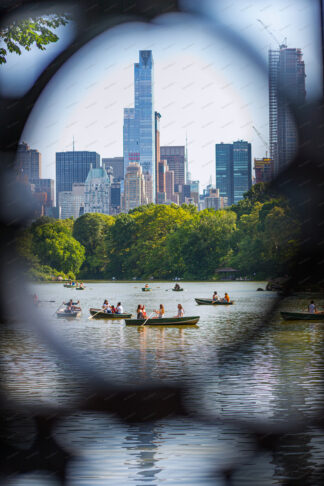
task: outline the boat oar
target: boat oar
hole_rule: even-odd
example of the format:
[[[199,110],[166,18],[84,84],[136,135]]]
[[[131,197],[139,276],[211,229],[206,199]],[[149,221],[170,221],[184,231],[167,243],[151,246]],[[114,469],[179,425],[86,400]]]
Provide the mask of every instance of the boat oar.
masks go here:
[[[102,312],[102,310],[99,310],[99,311],[89,317],[88,316],[88,320],[92,319],[94,317],[98,314]]]
[[[58,311],[62,305],[66,305],[64,303],[64,301],[62,304],[61,303],[55,312],[54,312],[52,316],[54,316]]]
[[[57,301],[53,300],[40,300],[37,302],[44,303],[54,303]]]
[[[140,325],[143,326],[144,326],[149,319],[151,318],[154,313],[153,311],[149,316],[144,322],[144,323]]]

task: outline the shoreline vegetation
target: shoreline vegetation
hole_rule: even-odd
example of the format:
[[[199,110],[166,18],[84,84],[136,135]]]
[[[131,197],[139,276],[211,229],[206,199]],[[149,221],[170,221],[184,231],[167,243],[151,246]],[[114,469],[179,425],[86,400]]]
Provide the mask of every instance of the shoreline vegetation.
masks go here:
[[[177,277],[187,281],[224,281],[216,270],[221,267],[231,267],[237,270],[236,276],[248,280],[258,281],[272,279],[286,274],[298,249],[298,240],[300,236],[300,224],[286,199],[270,190],[266,184],[256,184],[237,204],[222,210],[206,209],[200,212],[194,205],[158,205],[152,204],[136,208],[127,214],[123,213],[113,216],[96,213],[87,213],[76,219],[57,220],[42,216],[23,231],[17,241],[17,250],[27,271],[28,278],[35,281],[79,280],[116,281],[128,281],[136,283],[142,281],[169,281]]]

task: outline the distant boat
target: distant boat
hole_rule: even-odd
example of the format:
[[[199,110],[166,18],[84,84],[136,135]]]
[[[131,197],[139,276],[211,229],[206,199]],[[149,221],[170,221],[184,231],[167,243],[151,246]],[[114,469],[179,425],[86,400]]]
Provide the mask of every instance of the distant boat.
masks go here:
[[[76,286],[76,290],[85,290],[86,287],[82,286],[78,286],[77,288]]]
[[[132,317],[132,313],[125,313],[121,314],[115,313],[108,313],[103,311],[102,309],[90,308],[89,310],[91,315],[98,319],[109,319],[116,320],[127,319]]]
[[[172,291],[176,291],[179,292],[185,290],[182,288],[177,288],[179,289],[175,288],[172,288]]]
[[[196,325],[199,320],[201,316],[191,316],[187,317],[178,317],[156,318],[151,318],[147,320],[145,319],[125,319],[126,325],[131,325],[138,326],[145,325],[161,326],[165,325],[169,326],[172,325],[176,326],[189,325]]]
[[[142,288],[143,293],[144,292],[151,291],[152,289],[148,287],[143,287],[145,288]]]
[[[281,317],[285,320],[297,320],[316,321],[324,321],[324,313],[318,313],[300,312],[296,312],[282,311],[281,313],[280,311]]]
[[[234,301],[226,302],[228,301],[214,301],[211,299],[195,298],[196,303],[199,305],[233,305],[234,303]]]
[[[67,288],[75,288],[75,285],[69,284],[64,284],[64,287]]]

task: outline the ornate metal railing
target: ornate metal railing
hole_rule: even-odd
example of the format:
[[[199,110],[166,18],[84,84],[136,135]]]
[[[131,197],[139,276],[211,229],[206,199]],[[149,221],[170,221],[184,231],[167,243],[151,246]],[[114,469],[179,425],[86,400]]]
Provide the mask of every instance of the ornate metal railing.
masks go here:
[[[115,416],[126,423],[151,422],[170,417],[188,417],[192,421],[211,424],[230,424],[251,437],[255,444],[255,453],[266,450],[275,453],[277,445],[288,435],[303,432],[314,426],[323,431],[324,426],[321,414],[307,421],[276,422],[276,426],[261,422],[225,418],[221,415],[205,416],[189,407],[187,398],[190,393],[190,386],[155,383],[145,386],[118,386],[114,384],[113,375],[109,381],[88,365],[76,351],[67,347],[49,326],[45,326],[26,298],[26,289],[14,249],[15,237],[29,220],[30,210],[26,196],[17,191],[10,169],[13,165],[17,145],[28,117],[42,90],[64,63],[80,48],[100,33],[122,23],[132,21],[149,22],[158,15],[170,12],[189,13],[205,25],[213,35],[220,36],[248,56],[263,73],[267,76],[267,67],[255,49],[236,32],[223,24],[221,18],[209,18],[206,10],[199,9],[198,2],[178,2],[174,0],[141,0],[93,1],[81,0],[75,8],[76,38],[45,70],[34,85],[23,97],[15,99],[1,98],[1,189],[0,220],[2,237],[1,268],[1,322],[8,327],[12,321],[21,321],[34,330],[61,359],[73,363],[73,370],[83,384],[83,398],[69,406],[23,406],[7,399],[4,386],[0,388],[1,407],[0,466],[2,477],[40,470],[50,471],[65,485],[68,464],[73,458],[72,452],[58,443],[51,431],[65,417],[76,411],[96,411]],[[323,254],[324,232],[324,174],[323,151],[324,103],[322,99],[301,106],[291,102],[291,111],[295,119],[299,135],[298,153],[287,169],[279,175],[273,183],[274,188],[290,199],[302,223],[303,240],[286,288],[286,293],[297,282],[324,283],[324,261]],[[244,353],[251,339],[256,338],[269,323],[280,302],[279,297],[265,319],[261,318],[258,325],[230,348],[218,349],[218,362],[220,366],[228,362],[238,353]],[[35,1],[3,1],[0,7],[3,21],[9,16],[19,15],[35,8]],[[33,418],[36,425],[35,437],[31,445],[26,448],[23,434],[15,436],[12,431],[12,422],[23,429],[26,416]],[[324,470],[309,470],[300,480],[287,480],[285,484],[306,485],[322,484],[324,480]],[[222,477],[225,484],[232,484],[233,474],[238,472],[243,463],[235,462],[223,468],[221,464],[215,467],[215,478]],[[295,459],[286,456],[284,467],[289,471]],[[71,2],[56,1],[57,6],[71,8]],[[3,375],[7,372],[1,363]],[[321,1],[319,10],[323,13]]]

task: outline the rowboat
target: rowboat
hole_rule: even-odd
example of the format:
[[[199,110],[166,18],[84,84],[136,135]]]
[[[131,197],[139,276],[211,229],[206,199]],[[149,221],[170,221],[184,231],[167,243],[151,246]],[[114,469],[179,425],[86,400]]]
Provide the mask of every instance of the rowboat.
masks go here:
[[[116,320],[127,319],[132,317],[132,313],[122,313],[124,314],[110,313],[105,312],[101,309],[91,308],[89,310],[91,315],[95,318],[102,319],[109,319]]]
[[[142,291],[146,292],[147,291],[151,291],[152,289],[147,287],[143,287],[145,288],[142,288]]]
[[[145,322],[145,325],[161,326],[165,325],[169,326],[196,325],[200,318],[199,316],[190,316],[188,317],[183,317],[177,318],[179,317],[156,318],[151,318],[147,320],[145,319],[125,319],[126,325],[130,325],[139,326],[143,325]]]
[[[76,318],[81,317],[81,309],[69,311],[65,306],[61,306],[57,312],[56,313],[57,317],[62,318]]]
[[[64,287],[67,288],[74,288],[75,286],[76,285],[64,284]]]
[[[324,313],[318,313],[300,312],[296,312],[282,311],[281,313],[280,311],[281,317],[285,320],[296,320],[315,321],[324,321]]]
[[[85,287],[76,287],[76,290],[85,290]]]
[[[176,291],[179,292],[185,290],[183,288],[179,288],[179,289],[172,288],[172,291]]]
[[[209,299],[195,298],[196,303],[199,305],[233,305],[234,303],[234,301],[226,302],[228,301],[214,301],[211,299]]]

